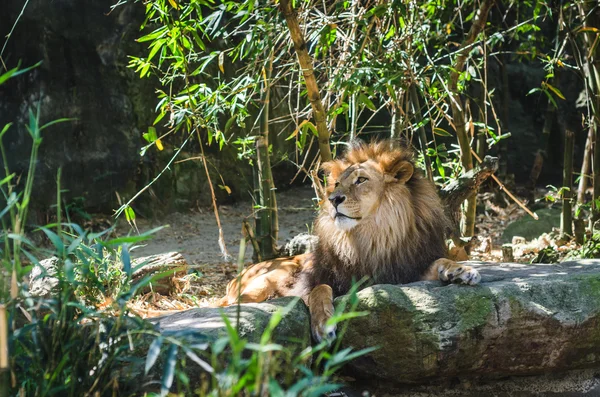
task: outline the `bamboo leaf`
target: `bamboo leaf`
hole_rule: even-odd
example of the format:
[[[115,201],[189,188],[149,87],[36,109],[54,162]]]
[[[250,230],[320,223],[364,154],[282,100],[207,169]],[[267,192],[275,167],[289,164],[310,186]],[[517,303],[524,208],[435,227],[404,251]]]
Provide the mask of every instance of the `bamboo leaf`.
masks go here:
[[[178,348],[175,344],[171,344],[167,353],[167,356],[161,381],[161,391],[160,395],[165,396],[168,394],[169,390],[172,385],[174,377],[176,363],[177,353]]]
[[[65,249],[64,242],[63,244],[62,240],[57,234],[50,230],[44,227],[39,228],[45,233],[56,249],[58,253],[61,257]]]
[[[73,121],[77,119],[69,118],[60,118],[62,119],[57,119],[49,122],[41,127],[40,126],[40,131],[44,130],[46,128],[55,124],[69,121]]]
[[[434,127],[433,130],[434,134],[441,136],[445,136],[450,137],[452,136],[452,134],[442,128],[438,127]]]
[[[179,9],[179,6],[175,0],[168,0],[171,6],[176,9]]]
[[[219,69],[223,74],[224,72],[224,53],[223,51],[219,53],[218,60],[218,65]]]
[[[558,97],[563,100],[567,100],[559,89],[546,82],[542,84],[544,85],[549,89]]]
[[[155,143],[157,148],[158,148],[159,151],[162,151],[164,149],[161,139],[156,139]]]
[[[376,109],[376,107],[374,104],[365,94],[361,93],[360,93],[358,98],[359,102],[360,103],[364,104],[366,107],[373,111],[377,110]]]
[[[131,259],[129,251],[126,244],[122,246],[121,256],[121,260],[123,264],[123,271],[128,275],[126,276],[130,277],[132,273],[131,270]]]
[[[152,342],[149,348],[146,359],[145,366],[145,374],[147,375],[149,371],[155,363],[160,353],[160,349],[163,341],[163,337],[159,336]]]
[[[157,138],[156,128],[151,126],[149,127],[148,128],[148,132],[147,132],[142,135],[145,140],[150,143],[156,142]]]
[[[214,373],[214,369],[191,350],[187,349],[185,349],[185,353],[189,358],[200,366],[206,371],[210,373]]]

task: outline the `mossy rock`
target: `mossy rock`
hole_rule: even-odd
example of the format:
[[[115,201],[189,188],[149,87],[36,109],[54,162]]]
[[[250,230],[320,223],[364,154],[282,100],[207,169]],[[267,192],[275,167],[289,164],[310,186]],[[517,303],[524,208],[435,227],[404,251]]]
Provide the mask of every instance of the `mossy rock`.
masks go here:
[[[530,215],[525,215],[521,218],[509,224],[505,229],[502,235],[501,243],[507,243],[511,242],[513,236],[520,236],[530,240],[538,237],[544,233],[548,233],[552,231],[553,228],[558,228],[560,224],[561,209],[557,208],[546,208],[535,212],[539,218],[538,220],[533,219]]]
[[[349,368],[352,376],[399,384],[419,383],[460,378],[497,378],[506,376],[535,374],[596,366],[600,365],[600,260],[583,260],[559,265],[475,264],[480,270],[483,280],[479,286],[442,285],[438,282],[420,282],[402,286],[388,285],[376,285],[358,292],[359,310],[369,310],[371,315],[352,320],[342,342],[343,347],[363,348],[378,345],[379,349],[350,363]]]

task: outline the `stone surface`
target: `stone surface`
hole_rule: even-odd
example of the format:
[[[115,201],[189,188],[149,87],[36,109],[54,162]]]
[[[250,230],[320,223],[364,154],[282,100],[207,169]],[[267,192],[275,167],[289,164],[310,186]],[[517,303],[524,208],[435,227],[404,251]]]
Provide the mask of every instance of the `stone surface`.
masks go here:
[[[39,264],[33,267],[29,276],[29,290],[32,295],[38,297],[49,297],[54,294],[59,283],[58,279],[56,276],[58,271],[57,267],[60,261],[57,257],[52,257],[40,261]]]
[[[480,286],[443,285],[438,281],[420,282],[404,285],[375,285],[359,292],[359,310],[368,310],[370,315],[351,320],[343,338],[342,347],[361,348],[379,346],[378,350],[352,361],[345,370],[359,382],[366,381],[392,385],[455,382],[486,382],[508,376],[538,375],[592,367],[600,368],[600,260],[580,260],[556,265],[494,264],[471,262],[483,274]],[[227,334],[220,310],[235,324],[237,307],[233,306],[223,309],[215,308],[193,309],[152,320],[162,333],[191,337],[193,341],[206,342]],[[254,342],[259,340],[273,313],[291,302],[292,297],[255,304],[241,304],[240,325],[241,334]],[[300,300],[274,331],[274,340],[283,343],[296,343],[305,347],[309,340],[309,318],[307,308]],[[347,296],[336,299],[337,304]]]
[[[318,242],[318,236],[313,235],[308,233],[301,233],[291,239],[291,241],[286,244],[283,250],[283,255],[293,256],[311,252],[315,250]]]
[[[272,316],[277,310],[284,310],[287,306],[296,302],[289,312],[283,315],[281,321],[272,334],[273,341],[290,346],[295,345],[301,348],[308,346],[310,342],[309,315],[308,310],[303,302],[294,298],[281,298],[258,304],[243,304],[240,308],[240,336],[248,338],[250,342],[259,342],[262,334],[267,327]],[[157,327],[160,332],[166,335],[175,335],[188,338],[193,342],[215,341],[219,338],[227,335],[226,325],[223,320],[222,314],[226,315],[234,327],[236,326],[237,310],[236,306],[221,308],[204,308],[192,309],[161,317],[150,319]]]
[[[538,220],[533,219],[530,215],[525,215],[521,218],[511,223],[505,228],[501,238],[502,243],[511,243],[514,236],[519,236],[527,240],[531,240],[538,237],[544,233],[548,233],[552,231],[553,228],[558,228],[560,225],[560,216],[561,210],[558,208],[545,208],[535,212],[539,218]]]
[[[180,292],[181,290],[180,284],[181,278],[187,274],[188,264],[183,255],[177,252],[168,252],[166,253],[135,258],[132,262],[132,268],[136,269],[132,275],[132,283],[136,283],[145,277],[159,276],[157,280],[151,281],[147,286],[142,288],[140,292],[144,293],[152,290],[164,295]],[[172,271],[165,277],[160,277],[161,273]]]
[[[557,265],[491,264],[476,264],[482,275],[482,284],[475,287],[455,285],[443,286],[438,282],[420,282],[402,286],[377,285],[358,292],[360,303],[358,309],[371,311],[370,315],[352,321],[341,345],[357,348],[380,346],[378,350],[351,363],[349,368],[354,376],[362,378],[375,378],[396,383],[418,383],[433,380],[460,378],[494,378],[512,375],[525,375],[595,366],[600,366],[600,260],[583,260]]]

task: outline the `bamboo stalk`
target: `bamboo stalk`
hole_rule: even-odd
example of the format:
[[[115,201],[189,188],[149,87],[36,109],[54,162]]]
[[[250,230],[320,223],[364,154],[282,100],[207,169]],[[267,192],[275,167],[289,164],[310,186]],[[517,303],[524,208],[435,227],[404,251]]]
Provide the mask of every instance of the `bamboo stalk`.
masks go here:
[[[261,208],[258,212],[258,215],[261,220],[256,229],[257,238],[263,260],[275,257],[275,253],[273,237],[271,232],[272,226],[272,204],[271,199],[272,197],[270,189],[271,185],[271,179],[269,179],[269,172],[270,168],[268,152],[268,144],[264,136],[259,136],[256,141],[256,146],[260,192]]]
[[[422,118],[420,102],[418,96],[415,85],[413,83],[410,87],[410,95],[414,117],[419,126],[419,134],[418,134],[420,146],[425,160],[426,175],[429,180],[433,182],[433,176],[432,169],[431,160],[427,153],[427,149],[428,149],[426,133],[423,125],[422,124]]]
[[[561,236],[573,236],[572,219],[572,205],[571,201],[572,195],[572,184],[573,162],[574,140],[574,132],[565,129],[565,149],[564,153],[563,176],[562,210],[561,217],[561,224],[560,226]]]
[[[509,112],[509,105],[510,99],[509,90],[509,81],[507,69],[507,57],[503,54],[501,57],[502,60],[501,65],[502,91],[502,99],[501,124],[503,131],[510,131]],[[507,171],[507,140],[504,139],[499,142],[498,154],[499,158],[499,166],[498,175],[502,178],[506,177]]]
[[[263,84],[261,96],[263,107],[260,120],[260,135],[256,141],[257,165],[258,167],[259,193],[261,209],[258,212],[258,217],[261,221],[256,223],[256,229],[260,254],[263,260],[276,257],[276,237],[278,226],[278,222],[276,216],[276,207],[273,178],[271,168],[269,152],[269,117],[270,95],[270,80],[272,64],[270,59],[268,66],[263,69]]]
[[[466,129],[465,114],[458,87],[459,76],[463,72],[470,48],[480,33],[484,30],[490,9],[496,0],[483,0],[477,10],[467,37],[460,47],[454,66],[451,71],[448,83],[448,88],[453,121],[460,149],[460,155],[463,172],[467,172],[473,169],[473,159],[471,153],[471,147],[469,135]],[[463,233],[468,236],[473,234],[474,230],[476,203],[476,196],[467,201],[467,207],[465,211],[465,217],[463,225]]]
[[[591,126],[588,130],[588,134],[586,140],[583,157],[577,195],[577,204],[581,205],[585,203],[585,193],[587,189],[590,169],[591,164],[592,152],[594,137],[594,130]]]
[[[8,322],[6,308],[5,304],[0,304],[0,397],[6,397],[9,395],[10,387],[9,366],[8,347]]]
[[[322,163],[332,160],[332,156],[329,144],[330,135],[326,125],[326,113],[322,103],[318,85],[315,77],[312,59],[307,50],[307,46],[302,31],[298,22],[296,13],[293,9],[289,0],[280,0],[280,9],[287,23],[290,34],[306,84],[308,98],[312,106],[314,118],[318,134],[318,141]]]
[[[599,59],[599,53],[598,46],[594,46],[594,41],[597,34],[592,31],[587,32],[582,32],[583,35],[584,45],[587,54],[583,68],[588,92],[591,98],[591,113],[589,117],[590,128],[593,132],[594,137],[592,166],[593,182],[592,216],[591,217],[592,224],[600,218],[600,209],[597,204],[597,199],[600,198],[600,132],[598,128],[599,118],[598,112],[600,108],[600,69],[598,65]],[[596,13],[590,11],[596,6],[597,2],[590,0],[585,0],[578,3],[579,13],[583,21],[583,28],[595,28],[599,23]]]
[[[260,249],[251,226],[247,220],[243,220],[242,225],[243,223],[243,233],[246,238],[250,241],[254,250],[255,256],[256,254],[255,262],[262,262],[262,258],[260,255]]]

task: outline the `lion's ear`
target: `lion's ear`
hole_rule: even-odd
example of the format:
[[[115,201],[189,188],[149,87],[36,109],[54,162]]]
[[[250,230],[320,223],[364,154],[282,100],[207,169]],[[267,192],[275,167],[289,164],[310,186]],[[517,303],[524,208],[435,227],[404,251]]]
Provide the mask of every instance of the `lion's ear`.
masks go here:
[[[386,181],[390,182],[395,181],[405,183],[410,180],[414,173],[414,166],[408,161],[398,161],[389,168],[386,173]]]
[[[323,163],[320,167],[327,175],[331,174],[332,170],[334,166],[334,161],[330,161]]]

